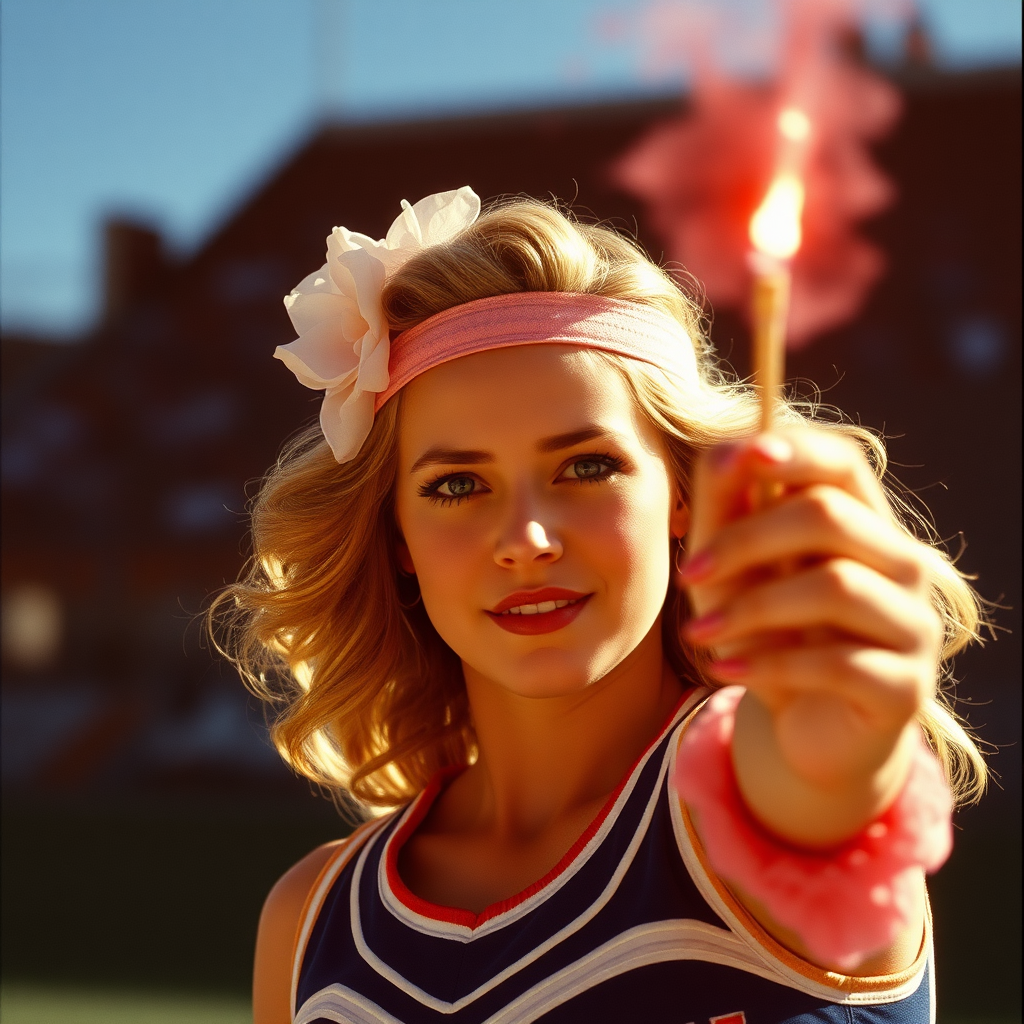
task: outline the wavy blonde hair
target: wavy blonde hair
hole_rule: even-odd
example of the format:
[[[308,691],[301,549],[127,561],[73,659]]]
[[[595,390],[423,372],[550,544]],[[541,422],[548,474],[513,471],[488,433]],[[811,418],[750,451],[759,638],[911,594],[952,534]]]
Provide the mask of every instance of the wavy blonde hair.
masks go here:
[[[272,740],[292,768],[337,795],[349,794],[368,808],[390,807],[410,800],[440,768],[472,762],[476,749],[459,658],[440,638],[416,597],[415,583],[402,575],[396,558],[397,532],[394,497],[401,392],[382,408],[355,459],[339,466],[316,425],[286,445],[251,506],[253,554],[239,581],[225,589],[211,606],[208,622],[220,650],[233,661],[247,683],[273,709]],[[514,199],[493,205],[470,227],[449,242],[422,251],[388,281],[382,300],[391,331],[403,331],[450,307],[489,296],[526,291],[568,291],[613,297],[651,305],[677,319],[694,342],[700,368],[700,381],[683,386],[651,366],[596,351],[622,374],[638,408],[663,435],[672,471],[688,497],[694,460],[707,448],[755,431],[759,409],[754,392],[720,367],[706,336],[700,306],[628,239],[608,228],[581,223],[553,204]],[[893,514],[904,529],[932,545],[931,592],[945,625],[943,680],[949,682],[949,659],[977,636],[982,612],[977,595],[938,545],[929,521],[887,486]],[[961,802],[977,800],[985,785],[986,767],[978,748],[954,714],[949,697],[942,691],[921,712],[921,723]],[[880,479],[886,474],[885,448],[877,436],[809,402],[788,402],[781,413],[785,422],[815,422],[861,444]],[[680,627],[689,612],[684,594],[672,587],[666,599],[663,626],[666,655],[679,677],[702,682],[702,665],[682,640]]]

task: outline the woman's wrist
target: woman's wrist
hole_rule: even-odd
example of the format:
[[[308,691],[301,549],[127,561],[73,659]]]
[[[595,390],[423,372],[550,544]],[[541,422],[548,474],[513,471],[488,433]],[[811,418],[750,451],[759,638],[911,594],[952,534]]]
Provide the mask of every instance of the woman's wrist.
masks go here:
[[[784,841],[808,849],[831,849],[856,835],[894,803],[906,780],[919,739],[917,722],[910,722],[895,739],[880,738],[874,749],[866,751],[844,772],[825,778],[807,779],[787,761],[778,742],[771,713],[758,697],[748,689],[736,707],[731,754],[736,783],[747,809],[760,825]]]
[[[815,962],[851,970],[872,954],[887,948],[912,925],[920,900],[920,872],[938,870],[951,849],[951,798],[941,768],[918,732],[906,781],[889,809],[844,843],[828,851],[801,849],[768,832],[749,812],[737,786],[730,753],[737,708],[743,695],[742,688],[732,687],[717,691],[686,729],[677,755],[674,784],[681,799],[699,823],[699,834],[712,870],[758,903],[782,929],[792,930]]]

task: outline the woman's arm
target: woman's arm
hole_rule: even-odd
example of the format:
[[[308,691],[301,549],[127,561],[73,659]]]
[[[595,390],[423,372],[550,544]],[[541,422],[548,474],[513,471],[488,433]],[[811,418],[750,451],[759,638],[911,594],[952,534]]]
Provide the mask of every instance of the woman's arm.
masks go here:
[[[715,660],[711,671],[722,683],[738,683],[748,688],[736,716],[732,755],[739,790],[753,816],[778,837],[801,847],[827,849],[853,836],[891,804],[905,783],[917,736],[916,713],[935,692],[942,628],[928,588],[928,562],[935,552],[907,535],[894,521],[883,492],[861,451],[849,440],[824,430],[785,431],[713,453],[698,466],[694,487],[690,558],[684,573],[697,617],[689,626],[690,640],[707,648]],[[886,958],[895,969],[913,960],[919,948],[924,912],[923,885],[917,913]],[[785,932],[748,899],[748,909],[781,941]],[[774,487],[777,494],[769,501],[757,500]]]
[[[290,1002],[294,944],[306,898],[330,856],[344,839],[317,848],[296,864],[278,880],[265,900],[258,925],[253,980],[253,1024],[290,1024],[292,1017]]]

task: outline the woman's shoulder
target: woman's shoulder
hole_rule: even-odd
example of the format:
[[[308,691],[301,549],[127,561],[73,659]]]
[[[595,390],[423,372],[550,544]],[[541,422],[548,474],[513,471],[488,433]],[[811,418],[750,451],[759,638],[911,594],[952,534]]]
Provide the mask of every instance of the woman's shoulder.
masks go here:
[[[314,884],[333,855],[349,844],[351,837],[329,842],[313,850],[290,868],[277,880],[265,900],[261,917],[261,926],[264,917],[269,923],[280,922],[297,924],[307,898]]]
[[[273,886],[264,902],[258,925],[253,980],[253,1004],[254,1024],[286,1024],[291,1021],[291,982],[296,940],[311,893],[328,865],[358,841],[370,822],[358,827],[350,836],[324,844],[310,852],[285,872]]]

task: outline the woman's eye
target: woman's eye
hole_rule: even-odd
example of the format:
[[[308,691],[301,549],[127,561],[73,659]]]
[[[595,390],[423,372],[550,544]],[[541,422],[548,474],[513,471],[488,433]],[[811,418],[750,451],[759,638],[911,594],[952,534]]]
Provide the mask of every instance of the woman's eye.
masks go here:
[[[610,455],[600,455],[596,454],[581,457],[575,460],[564,469],[560,478],[572,480],[579,482],[586,481],[602,481],[625,469],[623,459]]]
[[[583,459],[575,462],[567,468],[567,472],[572,478],[581,479],[589,479],[601,476],[606,467],[606,463],[591,459]]]
[[[475,480],[470,477],[452,477],[443,481],[435,492],[446,497],[463,497],[472,493],[475,487]]]
[[[419,489],[420,495],[434,502],[446,505],[453,503],[457,503],[487,490],[475,477],[466,475],[451,475],[422,485]]]
[[[591,476],[600,476],[602,468],[604,470],[604,463],[596,462],[592,459],[582,459],[578,462],[574,462],[569,468],[570,473],[577,479],[584,480]]]

